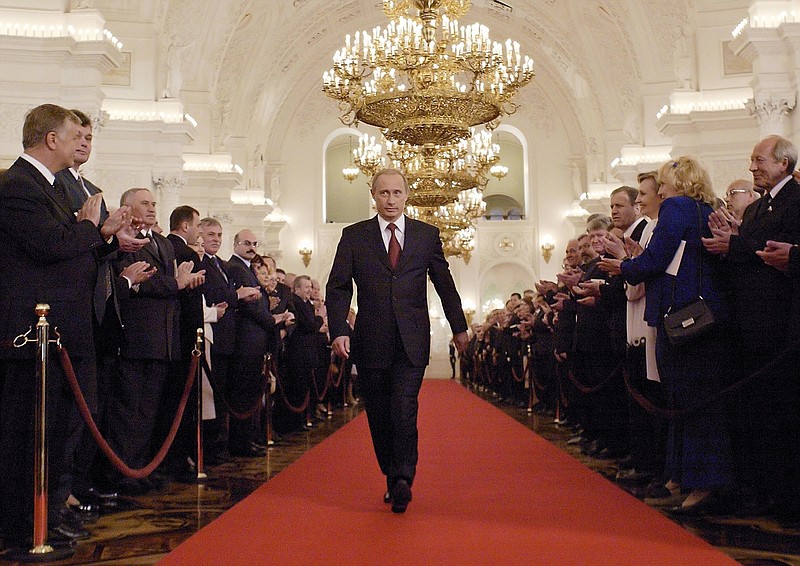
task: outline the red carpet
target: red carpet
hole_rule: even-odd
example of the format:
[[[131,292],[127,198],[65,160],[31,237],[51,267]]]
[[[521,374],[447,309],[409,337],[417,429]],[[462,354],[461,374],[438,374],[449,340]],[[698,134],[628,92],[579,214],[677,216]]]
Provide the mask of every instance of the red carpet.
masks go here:
[[[365,415],[358,417],[172,552],[160,564],[190,565],[327,564],[414,564],[671,565],[697,565],[736,564],[733,560],[633,498],[488,403],[450,381],[425,381],[420,398],[420,460],[411,503],[405,515],[394,515],[382,501],[385,485],[372,452]]]

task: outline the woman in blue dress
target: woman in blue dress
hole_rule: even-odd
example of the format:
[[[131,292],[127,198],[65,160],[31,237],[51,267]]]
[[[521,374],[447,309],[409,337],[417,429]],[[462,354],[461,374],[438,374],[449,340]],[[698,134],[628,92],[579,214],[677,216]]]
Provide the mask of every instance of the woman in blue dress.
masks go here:
[[[721,292],[717,259],[705,251],[700,238],[711,234],[706,223],[716,201],[708,174],[695,159],[682,157],[663,165],[658,173],[659,193],[664,200],[659,211],[659,220],[648,246],[637,257],[605,261],[606,268],[613,272],[619,271],[629,284],[646,283],[646,322],[657,329],[656,356],[661,381],[670,406],[678,410],[691,408],[723,388],[727,341],[722,331],[730,314]],[[670,423],[665,471],[670,491],[684,490],[690,492],[676,512],[700,512],[710,508],[720,493],[733,485],[733,475],[730,441],[722,402],[718,402]],[[679,309],[696,300],[701,295],[719,322],[711,333],[686,345],[671,345],[664,331],[664,317],[669,311]]]

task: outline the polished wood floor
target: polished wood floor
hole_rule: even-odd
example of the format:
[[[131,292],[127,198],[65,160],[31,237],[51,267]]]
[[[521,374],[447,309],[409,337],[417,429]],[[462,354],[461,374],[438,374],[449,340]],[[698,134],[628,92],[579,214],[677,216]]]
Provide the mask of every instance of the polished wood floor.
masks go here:
[[[140,497],[122,498],[122,505],[117,512],[101,516],[98,521],[89,525],[93,537],[79,543],[73,558],[55,564],[152,565],[187,538],[221,514],[359,414],[361,407],[337,408],[329,420],[321,422],[311,430],[282,437],[278,445],[270,449],[265,457],[254,459],[237,458],[229,462],[208,469],[208,478],[203,484],[195,485],[173,483],[161,490]],[[678,523],[747,566],[766,565],[800,565],[800,530],[785,530],[769,518],[741,519],[723,515],[682,519]],[[615,462],[596,460],[585,456],[575,447],[567,445],[571,432],[554,425],[552,417],[530,414],[523,408],[512,407],[481,391],[474,391],[478,395],[495,404],[512,417],[612,481],[617,471]],[[324,559],[324,549],[320,549],[320,559]]]

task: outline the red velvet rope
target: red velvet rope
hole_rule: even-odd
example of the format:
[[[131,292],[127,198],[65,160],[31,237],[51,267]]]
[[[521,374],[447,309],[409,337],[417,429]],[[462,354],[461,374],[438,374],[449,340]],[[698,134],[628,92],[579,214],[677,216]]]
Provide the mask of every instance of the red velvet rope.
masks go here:
[[[751,374],[727,387],[722,389],[696,404],[686,409],[671,409],[660,407],[654,404],[633,386],[627,371],[623,369],[623,378],[627,389],[636,402],[649,413],[662,417],[668,420],[682,420],[706,408],[727,395],[741,389],[757,379],[769,374],[781,364],[787,361],[789,356],[800,346],[800,341],[796,341],[758,370]]]
[[[567,375],[569,379],[582,394],[590,394],[598,391],[606,386],[611,380],[624,366],[624,361],[621,361],[615,369],[599,384],[597,386],[591,387],[586,386],[576,378],[572,370],[568,371]]]
[[[145,468],[132,469],[116,454],[101,434],[91,414],[76,378],[73,367],[66,348],[62,347],[59,350],[59,359],[70,387],[75,398],[78,409],[92,436],[103,453],[114,466],[118,470],[127,477],[139,479],[150,475],[161,463],[166,456],[173,442],[176,435],[185,410],[188,398],[194,383],[200,356],[199,352],[193,354],[183,393],[175,416],[166,439],[152,461]]]
[[[310,388],[306,392],[305,398],[300,407],[292,406],[285,393],[280,374],[278,370],[276,362],[272,359],[272,365],[273,371],[276,377],[277,385],[277,389],[286,408],[293,413],[298,414],[305,412],[308,407],[310,399]]]

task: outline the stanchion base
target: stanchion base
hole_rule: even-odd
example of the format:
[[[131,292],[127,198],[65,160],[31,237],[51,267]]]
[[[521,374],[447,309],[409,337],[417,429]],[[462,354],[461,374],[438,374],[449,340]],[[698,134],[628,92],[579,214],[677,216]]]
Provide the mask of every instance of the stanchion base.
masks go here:
[[[11,549],[0,555],[0,560],[13,562],[30,563],[36,563],[57,561],[66,559],[72,557],[75,552],[75,544],[71,542],[66,542],[62,543],[56,543],[32,550],[20,548]]]

